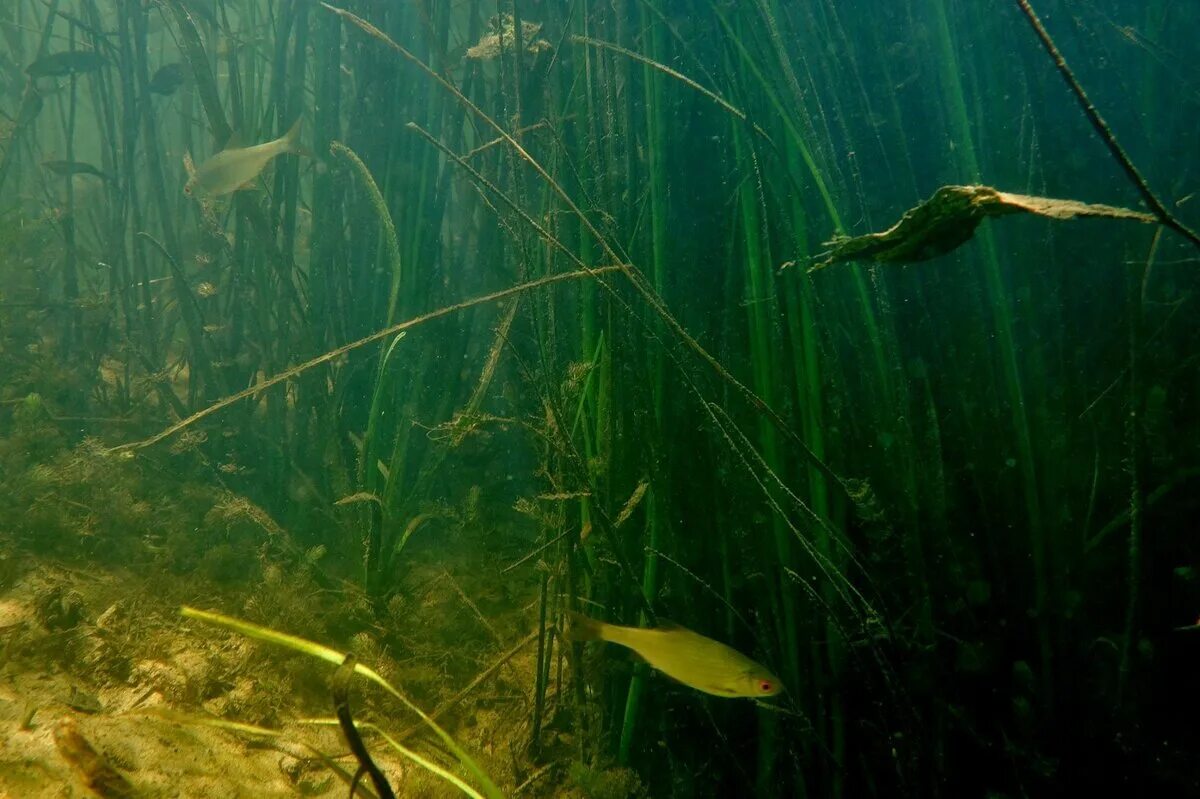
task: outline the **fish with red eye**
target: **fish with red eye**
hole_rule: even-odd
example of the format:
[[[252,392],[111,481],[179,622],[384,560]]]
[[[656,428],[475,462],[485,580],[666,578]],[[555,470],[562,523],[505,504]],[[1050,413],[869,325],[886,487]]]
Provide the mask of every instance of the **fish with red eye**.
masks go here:
[[[755,698],[772,696],[783,692],[780,680],[765,667],[724,644],[672,623],[663,621],[655,628],[624,627],[599,621],[571,612],[569,616],[571,624],[565,633],[568,639],[577,641],[602,640],[629,648],[654,668],[679,682],[711,695],[732,698]]]

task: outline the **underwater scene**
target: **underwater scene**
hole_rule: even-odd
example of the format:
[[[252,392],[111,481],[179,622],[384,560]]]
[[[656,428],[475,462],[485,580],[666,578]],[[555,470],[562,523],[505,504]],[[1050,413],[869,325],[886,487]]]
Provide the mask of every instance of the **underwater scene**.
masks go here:
[[[316,797],[1002,799],[1093,795],[1200,797],[1200,100],[1200,1],[1167,0],[0,0],[0,797]]]

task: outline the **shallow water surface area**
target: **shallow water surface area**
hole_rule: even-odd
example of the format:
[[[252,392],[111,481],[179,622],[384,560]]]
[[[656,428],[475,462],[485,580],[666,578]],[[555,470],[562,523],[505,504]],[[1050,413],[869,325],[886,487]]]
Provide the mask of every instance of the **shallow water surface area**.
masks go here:
[[[1200,274],[1200,4],[1168,0],[606,1],[8,0],[0,11],[0,797],[768,797],[1016,799],[1081,792],[1200,797],[1194,668],[1200,657],[1200,326],[1196,325]]]

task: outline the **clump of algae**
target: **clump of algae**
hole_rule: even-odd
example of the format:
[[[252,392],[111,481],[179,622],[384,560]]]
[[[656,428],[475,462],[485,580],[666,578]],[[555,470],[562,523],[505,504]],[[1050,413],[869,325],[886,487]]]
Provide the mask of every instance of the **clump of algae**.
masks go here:
[[[576,762],[570,766],[569,775],[572,786],[568,791],[567,796],[580,799],[619,799],[647,797],[648,794],[634,771],[626,768],[599,768]]]

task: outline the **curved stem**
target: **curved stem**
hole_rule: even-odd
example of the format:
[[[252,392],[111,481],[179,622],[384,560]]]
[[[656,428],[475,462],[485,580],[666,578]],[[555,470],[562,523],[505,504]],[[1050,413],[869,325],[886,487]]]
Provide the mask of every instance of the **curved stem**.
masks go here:
[[[402,261],[396,229],[385,200],[370,171],[356,153],[344,143],[335,140],[330,142],[330,149],[332,153],[343,157],[355,167],[367,192],[380,224],[391,268],[392,277],[386,322],[389,326],[393,324],[402,280]]]

